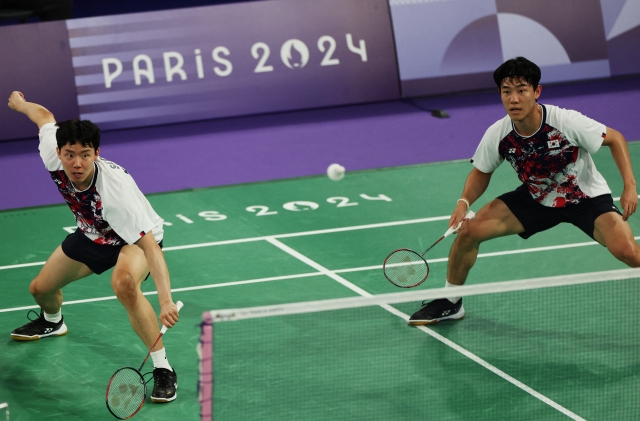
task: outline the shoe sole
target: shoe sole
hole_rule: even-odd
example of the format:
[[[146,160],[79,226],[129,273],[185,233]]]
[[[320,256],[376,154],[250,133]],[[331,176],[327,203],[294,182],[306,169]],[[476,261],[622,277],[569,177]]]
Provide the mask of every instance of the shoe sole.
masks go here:
[[[167,403],[172,401],[176,399],[177,397],[177,393],[171,398],[157,398],[151,397],[151,401],[155,403]]]
[[[453,315],[441,318],[438,318],[430,320],[411,320],[407,323],[410,325],[415,326],[429,325],[437,323],[440,321],[453,320],[461,320],[465,317],[465,313],[463,309],[462,314],[459,312]]]
[[[14,340],[21,341],[31,341],[36,340],[47,337],[58,336],[63,336],[67,334],[68,330],[64,324],[61,328],[56,331],[46,334],[29,336],[25,335],[21,335],[12,333],[11,336]],[[61,330],[64,329],[64,331]]]

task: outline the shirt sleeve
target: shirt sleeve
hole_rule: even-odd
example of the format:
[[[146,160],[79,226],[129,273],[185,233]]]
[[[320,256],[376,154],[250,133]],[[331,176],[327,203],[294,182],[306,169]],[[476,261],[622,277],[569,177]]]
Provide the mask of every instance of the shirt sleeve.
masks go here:
[[[57,154],[57,145],[56,134],[58,127],[53,123],[47,123],[40,128],[39,137],[40,142],[39,147],[40,155],[47,170],[50,171],[57,171],[63,168],[60,160]]]
[[[153,222],[147,215],[140,201],[123,189],[118,193],[118,203],[106,202],[104,210],[105,219],[113,230],[128,244],[133,244],[141,238],[147,233],[153,231]]]
[[[606,136],[606,126],[574,110],[563,110],[562,126],[560,129],[570,142],[585,149],[591,154],[597,152],[601,146]]]
[[[100,194],[102,195],[104,210],[104,219],[108,222],[110,227],[124,240],[129,244],[133,244],[147,233],[152,231],[154,227],[154,223],[150,218],[147,213],[141,198],[142,194],[138,192],[138,189],[124,183],[118,183],[121,185],[103,188]]]
[[[480,142],[471,160],[471,162],[476,168],[484,173],[493,173],[505,159],[499,154],[500,128],[503,122],[501,120],[488,128]]]

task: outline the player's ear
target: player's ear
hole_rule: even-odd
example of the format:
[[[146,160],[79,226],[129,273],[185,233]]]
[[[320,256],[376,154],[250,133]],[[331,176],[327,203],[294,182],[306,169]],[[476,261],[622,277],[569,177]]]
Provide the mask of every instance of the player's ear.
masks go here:
[[[542,89],[542,85],[539,84],[536,88],[534,92],[535,96],[536,101],[540,96]]]
[[[95,151],[95,154],[96,160],[99,156],[100,150],[99,146]]]

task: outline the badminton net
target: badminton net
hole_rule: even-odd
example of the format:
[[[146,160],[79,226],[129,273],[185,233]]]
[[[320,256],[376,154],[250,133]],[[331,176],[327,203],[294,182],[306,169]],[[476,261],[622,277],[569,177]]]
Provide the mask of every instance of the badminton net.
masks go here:
[[[389,294],[246,308],[213,310],[203,313],[199,351],[199,396],[201,420],[341,420],[472,419],[476,420],[607,419],[615,412],[617,420],[636,419],[640,409],[636,392],[640,385],[638,350],[640,334],[635,322],[639,317],[640,270],[634,269],[620,270],[471,285],[456,288],[456,296],[462,297],[467,314],[464,320],[443,322],[418,329],[407,325],[407,318],[420,307],[421,302],[451,296],[451,289],[438,288]]]

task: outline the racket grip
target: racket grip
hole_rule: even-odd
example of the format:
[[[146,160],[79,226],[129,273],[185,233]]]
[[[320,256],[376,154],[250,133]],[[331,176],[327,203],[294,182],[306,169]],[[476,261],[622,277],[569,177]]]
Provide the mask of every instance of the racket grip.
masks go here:
[[[178,301],[176,304],[176,305],[178,312],[180,311],[183,306],[183,302],[182,301]],[[162,326],[161,331],[161,335],[164,335],[166,332],[168,328],[166,326]]]
[[[464,221],[463,219],[456,227],[450,227],[445,233],[443,237],[443,238],[446,237],[459,230],[462,225]],[[471,210],[469,210],[466,214],[464,219],[466,220],[469,219],[473,219],[475,216],[475,212]]]

